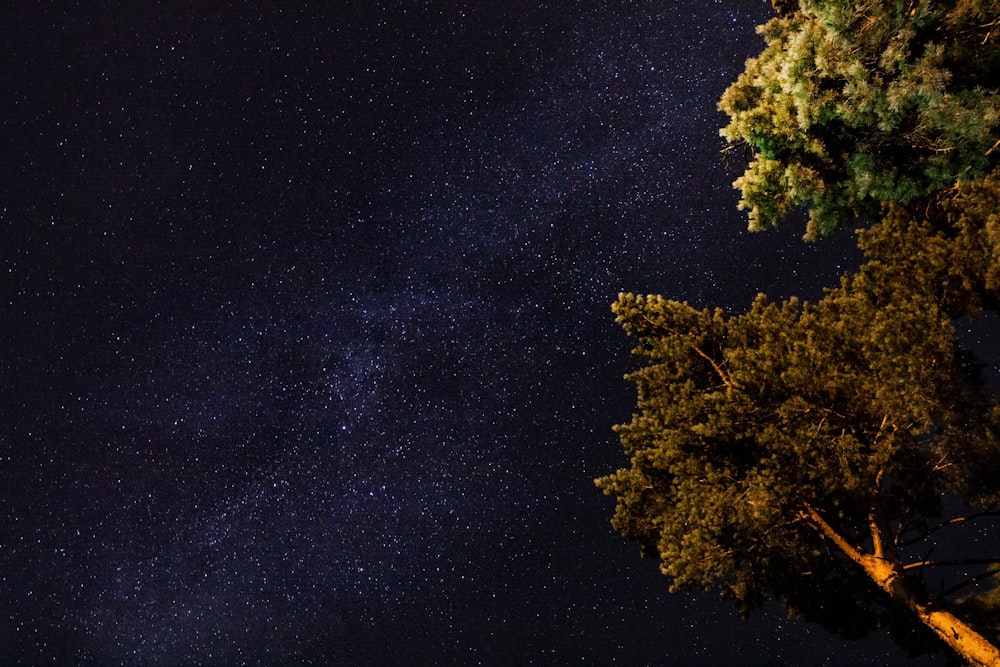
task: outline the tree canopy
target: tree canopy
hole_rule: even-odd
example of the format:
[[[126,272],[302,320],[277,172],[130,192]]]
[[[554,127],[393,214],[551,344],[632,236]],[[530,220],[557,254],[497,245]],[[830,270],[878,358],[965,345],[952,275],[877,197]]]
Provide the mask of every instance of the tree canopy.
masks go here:
[[[596,481],[602,490],[619,498],[613,526],[658,559],[675,587],[717,588],[747,611],[770,597],[783,601],[790,611],[855,637],[893,618],[901,605],[920,619],[940,604],[909,575],[936,564],[923,558],[941,520],[943,497],[958,497],[978,512],[989,512],[1000,504],[1000,403],[982,392],[976,366],[959,346],[942,297],[947,288],[938,273],[911,274],[902,266],[875,254],[905,219],[889,217],[868,235],[870,262],[814,305],[794,298],[776,305],[760,294],[746,314],[727,317],[719,309],[699,309],[658,296],[621,295],[614,308],[619,323],[639,344],[636,350],[649,363],[628,377],[637,384],[640,410],[629,424],[616,427],[632,465]],[[906,583],[907,594],[878,585],[891,575]],[[943,627],[960,628],[950,614],[933,628],[943,638]],[[963,642],[979,636],[964,623],[958,631]]]
[[[748,169],[733,185],[742,192],[740,207],[749,210],[749,227],[755,230],[771,228],[796,206],[809,208],[808,236],[813,237],[852,224],[858,215],[876,215],[885,199],[907,204],[961,181],[977,179],[997,164],[1000,124],[1000,0],[961,0],[957,2],[918,0],[801,0],[796,11],[783,7],[782,14],[759,29],[767,45],[724,94],[719,105],[731,120],[721,133],[737,151],[741,146],[751,155]]]
[[[778,16],[762,28],[767,44],[719,103],[731,117],[724,136],[753,150],[750,168],[738,182],[754,230],[771,227],[796,205],[810,209],[809,237],[867,218],[881,218],[858,233],[865,263],[814,303],[792,298],[777,304],[760,294],[742,315],[697,307],[656,295],[621,294],[612,308],[646,365],[627,376],[638,389],[638,412],[617,430],[630,465],[595,482],[618,500],[612,526],[659,561],[673,588],[717,589],[745,612],[776,598],[792,612],[851,638],[885,627],[907,648],[917,652],[947,645],[970,664],[1000,666],[1000,585],[967,596],[969,589],[1000,573],[1000,555],[992,553],[933,559],[935,544],[954,541],[955,530],[1000,516],[1000,397],[985,390],[980,366],[959,341],[954,322],[989,310],[1000,312],[1000,63],[1000,0],[919,1],[781,0]],[[943,578],[935,591],[927,573],[957,566],[966,574]]]

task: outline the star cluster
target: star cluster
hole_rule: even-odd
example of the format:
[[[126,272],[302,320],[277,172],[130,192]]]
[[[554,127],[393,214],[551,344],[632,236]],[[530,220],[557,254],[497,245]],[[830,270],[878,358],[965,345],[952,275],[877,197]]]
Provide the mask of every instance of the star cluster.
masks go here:
[[[849,237],[815,249],[788,232],[748,236],[721,158],[716,99],[760,45],[752,27],[770,16],[767,2],[668,3],[331,3],[330,8],[76,7],[32,3],[11,11],[5,46],[3,261],[0,460],[0,661],[17,663],[136,664],[762,664],[839,653],[850,664],[903,664],[882,642],[849,646],[770,610],[740,625],[727,605],[666,591],[667,582],[607,525],[612,509],[591,481],[622,463],[610,424],[627,419],[634,398],[621,377],[633,364],[608,309],[618,291],[659,292],[699,304],[743,308],[757,291],[814,296],[856,260]]]

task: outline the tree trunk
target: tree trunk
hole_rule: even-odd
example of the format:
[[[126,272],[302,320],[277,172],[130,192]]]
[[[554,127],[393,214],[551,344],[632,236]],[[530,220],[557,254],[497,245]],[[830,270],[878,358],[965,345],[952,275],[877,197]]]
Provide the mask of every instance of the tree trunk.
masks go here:
[[[989,641],[951,613],[928,603],[928,597],[924,591],[915,589],[914,584],[905,578],[901,564],[897,561],[860,552],[835,531],[813,508],[807,507],[805,518],[846,555],[863,568],[870,578],[883,590],[913,613],[949,646],[971,664],[981,667],[1000,667],[1000,650]]]
[[[865,554],[860,554],[855,550],[858,556],[857,561],[871,578],[897,601],[901,602],[948,645],[960,655],[974,665],[988,667],[1000,666],[1000,650],[964,622],[949,612],[926,603],[927,595],[921,590],[914,590],[914,584],[906,579],[899,564]]]

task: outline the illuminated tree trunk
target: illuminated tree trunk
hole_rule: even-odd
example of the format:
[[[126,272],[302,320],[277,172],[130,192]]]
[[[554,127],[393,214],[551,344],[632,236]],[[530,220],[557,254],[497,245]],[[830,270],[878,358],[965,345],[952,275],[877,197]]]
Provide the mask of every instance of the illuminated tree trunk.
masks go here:
[[[972,665],[984,667],[1000,667],[1000,650],[964,622],[949,612],[935,607],[927,602],[928,597],[924,591],[916,588],[913,582],[904,577],[902,565],[894,553],[884,553],[882,537],[876,522],[872,521],[872,533],[876,554],[863,553],[849,543],[838,533],[812,507],[807,507],[803,517],[821,532],[824,536],[853,561],[860,565],[872,580],[895,600],[901,603],[913,613],[943,641]]]

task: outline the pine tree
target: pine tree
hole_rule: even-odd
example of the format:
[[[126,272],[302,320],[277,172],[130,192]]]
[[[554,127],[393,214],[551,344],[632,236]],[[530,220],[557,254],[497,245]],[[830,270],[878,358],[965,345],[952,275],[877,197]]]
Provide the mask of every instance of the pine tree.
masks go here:
[[[979,511],[991,511],[999,503],[1000,407],[977,393],[974,378],[956,347],[954,330],[931,293],[894,293],[891,303],[875,296],[864,270],[814,305],[791,299],[779,305],[759,296],[747,314],[732,317],[654,296],[621,295],[614,308],[619,322],[639,343],[637,350],[649,364],[629,376],[638,386],[640,411],[629,424],[616,427],[632,466],[597,480],[598,487],[619,498],[613,526],[659,560],[674,588],[718,589],[746,611],[771,598],[782,600],[789,610],[850,636],[859,636],[903,608],[966,658],[978,664],[1000,664],[1000,652],[925,590],[914,573],[934,565],[899,545],[933,537],[945,497],[954,494]]]
[[[742,192],[741,208],[748,209],[751,230],[774,227],[794,206],[809,208],[808,237],[814,237],[853,223],[857,216],[876,216],[883,201],[891,200],[905,205],[962,181],[978,179],[995,165],[1000,129],[1000,0],[957,1],[799,0],[797,12],[784,7],[782,15],[759,28],[767,44],[762,54],[746,63],[746,69],[721,98],[720,107],[731,119],[721,132],[734,149],[747,145],[754,154],[746,173],[733,184]]]
[[[736,181],[753,230],[774,226],[795,206],[810,209],[807,237],[816,237],[868,217],[882,220],[859,234],[867,262],[815,304],[792,298],[776,305],[760,294],[746,313],[732,316],[660,297],[621,294],[613,310],[647,364],[628,376],[637,385],[639,410],[630,423],[616,426],[630,465],[595,482],[618,501],[612,525],[659,562],[674,588],[716,589],[746,612],[770,599],[849,638],[882,628],[913,652],[948,646],[972,665],[1000,665],[1000,585],[976,596],[955,597],[1000,573],[1000,557],[990,553],[937,562],[927,555],[938,541],[951,541],[953,531],[1000,514],[1000,398],[984,391],[978,363],[959,345],[953,319],[1000,308],[1000,0],[783,0],[773,3],[779,16],[760,28],[767,46],[723,96],[719,107],[731,117],[722,133],[733,145],[753,150],[747,172]],[[925,573],[952,566],[982,568],[968,579],[931,591]],[[956,504],[969,510],[963,517],[949,513]]]
[[[926,559],[930,544],[969,521],[943,515],[943,499],[957,499],[980,519],[1000,513],[1000,399],[983,392],[977,364],[958,344],[952,318],[995,305],[1000,287],[996,258],[1000,250],[1000,177],[994,176],[955,189],[936,203],[931,222],[890,204],[881,223],[862,233],[861,245],[869,261],[814,305],[792,298],[778,305],[759,295],[746,314],[732,316],[655,296],[621,295],[613,310],[647,364],[628,376],[637,384],[640,412],[617,429],[631,466],[595,481],[618,501],[613,526],[659,560],[674,588],[718,589],[746,612],[768,599],[780,599],[790,611],[853,638],[886,624],[908,649],[925,650],[934,635],[974,664],[1000,664],[1000,651],[949,608],[949,596],[961,592],[961,585],[936,598],[924,586],[924,572],[948,564],[988,568],[974,579],[1000,571],[1000,559],[987,553],[946,564]],[[953,607],[992,631],[999,607],[987,598],[970,598]]]

